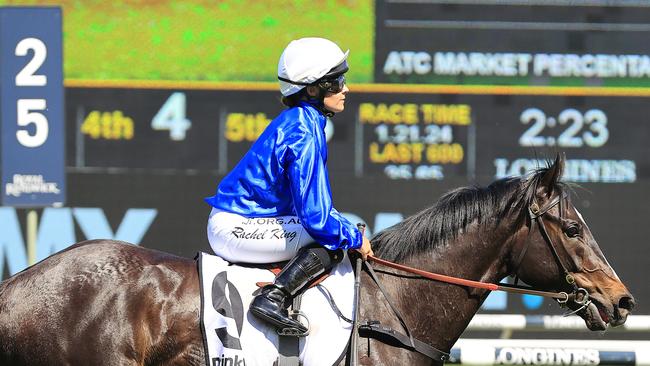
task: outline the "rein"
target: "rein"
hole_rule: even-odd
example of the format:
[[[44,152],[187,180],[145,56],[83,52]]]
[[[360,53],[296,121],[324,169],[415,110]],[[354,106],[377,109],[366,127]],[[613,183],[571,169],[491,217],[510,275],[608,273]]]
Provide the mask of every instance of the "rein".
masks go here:
[[[537,290],[532,288],[516,285],[517,279],[515,281],[515,285],[489,283],[464,279],[425,271],[396,263],[372,256],[368,257],[371,261],[399,270],[417,275],[431,280],[469,287],[484,289],[492,291],[499,291],[522,294],[536,295],[555,299],[560,305],[564,305],[569,301],[573,301],[582,306],[578,309],[570,314],[577,312],[588,306],[590,302],[587,290],[577,287],[575,280],[561,260],[556,248],[547,231],[542,219],[545,214],[556,205],[560,205],[560,219],[562,214],[562,202],[567,196],[566,192],[563,192],[552,200],[544,207],[540,208],[536,201],[531,204],[528,211],[532,222],[529,234],[532,229],[532,223],[537,223],[538,226],[544,240],[549,246],[554,257],[565,276],[565,281],[572,287],[573,291],[571,294],[564,292],[553,292]],[[525,245],[517,260],[514,271],[515,273],[526,254],[530,242],[528,239]]]
[[[421,278],[468,287],[497,291],[541,296],[555,299],[561,306],[565,306],[570,301],[574,302],[581,307],[564,315],[566,316],[577,313],[591,304],[588,291],[577,286],[574,278],[563,263],[554,243],[548,233],[544,224],[543,216],[555,206],[559,204],[559,219],[562,220],[562,202],[568,195],[563,191],[541,209],[535,199],[530,205],[528,211],[531,222],[528,235],[532,232],[535,222],[544,240],[548,245],[559,267],[563,272],[565,281],[572,289],[573,293],[543,291],[517,285],[518,277],[516,273],[528,250],[530,240],[526,240],[523,248],[519,255],[514,267],[515,285],[487,283],[434,273],[396,263],[369,255],[368,260],[394,269],[413,274]],[[437,349],[414,338],[411,334],[403,318],[382,286],[371,265],[367,262],[363,262],[369,275],[379,288],[393,312],[399,321],[406,334],[402,334],[375,321],[369,321],[359,325],[358,320],[358,314],[355,314],[355,331],[358,327],[359,333],[354,332],[352,339],[354,347],[350,347],[350,352],[355,353],[357,337],[374,338],[384,343],[414,351],[424,355],[435,361],[443,362],[449,359],[449,353]],[[350,365],[356,366],[358,361],[355,354]],[[362,261],[358,260],[357,276],[360,275],[359,265]],[[568,254],[566,247],[561,248]],[[354,298],[358,302],[358,293]]]
[[[375,263],[381,264],[392,268],[417,275],[421,277],[437,281],[469,287],[484,289],[492,291],[502,291],[514,293],[535,295],[548,297],[563,301],[568,301],[571,296],[565,292],[551,292],[536,290],[521,286],[501,284],[496,284],[470,280],[434,273],[403,265],[372,256],[368,256],[369,260]]]

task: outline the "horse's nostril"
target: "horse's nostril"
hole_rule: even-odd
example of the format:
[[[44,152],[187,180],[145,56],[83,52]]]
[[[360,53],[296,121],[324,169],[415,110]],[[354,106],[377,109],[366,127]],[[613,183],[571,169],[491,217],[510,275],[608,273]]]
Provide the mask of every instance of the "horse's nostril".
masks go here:
[[[622,309],[625,309],[629,311],[633,311],[632,310],[636,304],[635,300],[632,297],[628,296],[623,296],[619,301],[618,307]]]

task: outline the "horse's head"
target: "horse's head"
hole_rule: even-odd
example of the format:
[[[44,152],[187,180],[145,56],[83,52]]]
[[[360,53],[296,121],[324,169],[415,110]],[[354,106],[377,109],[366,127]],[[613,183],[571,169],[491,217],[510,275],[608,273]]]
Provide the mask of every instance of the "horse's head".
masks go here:
[[[535,287],[574,294],[566,305],[584,319],[589,330],[605,330],[608,325],[615,326],[623,324],[635,304],[634,299],[607,261],[582,216],[570,201],[566,187],[558,182],[562,174],[564,160],[559,155],[552,166],[540,170],[528,180],[526,205],[529,213],[528,225],[522,232],[521,245],[513,251],[513,258],[516,274],[527,283]],[[589,299],[584,299],[585,289]]]

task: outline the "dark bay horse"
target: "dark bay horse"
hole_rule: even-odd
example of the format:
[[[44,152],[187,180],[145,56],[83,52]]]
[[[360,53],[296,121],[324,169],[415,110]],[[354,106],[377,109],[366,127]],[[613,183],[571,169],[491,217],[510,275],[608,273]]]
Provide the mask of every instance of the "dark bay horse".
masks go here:
[[[204,365],[204,357],[199,321],[199,283],[194,260],[109,240],[96,240],[76,244],[0,283],[0,365]],[[437,204],[378,234],[373,240],[374,251],[380,257],[428,271],[494,283],[509,275],[517,275],[527,283],[543,290],[570,291],[563,269],[572,275],[577,286],[586,290],[593,302],[578,312],[592,331],[623,324],[634,305],[634,299],[607,262],[582,217],[565,194],[567,187],[559,182],[564,160],[558,158],[552,165],[528,177],[501,179],[484,188],[461,188],[443,196]],[[415,338],[448,352],[487,296],[489,291],[393,275],[388,269],[380,276],[389,296],[393,298]],[[431,361],[417,354],[371,341],[369,358],[364,340],[359,354],[362,365],[429,365]],[[361,320],[373,318],[400,331],[400,326],[369,277],[362,277]],[[543,220],[544,230],[531,217],[530,211],[539,212]],[[579,304],[569,303],[570,308],[579,309]],[[551,245],[559,255],[552,255]]]

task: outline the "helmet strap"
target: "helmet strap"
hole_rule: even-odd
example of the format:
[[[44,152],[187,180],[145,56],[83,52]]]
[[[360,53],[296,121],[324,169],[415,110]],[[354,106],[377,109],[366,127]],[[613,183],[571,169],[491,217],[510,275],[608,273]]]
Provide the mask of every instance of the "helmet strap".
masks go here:
[[[308,100],[311,104],[327,117],[332,118],[335,113],[325,108],[324,104],[324,100],[327,90],[317,85],[318,90],[318,94],[316,96],[312,96],[306,93]]]

